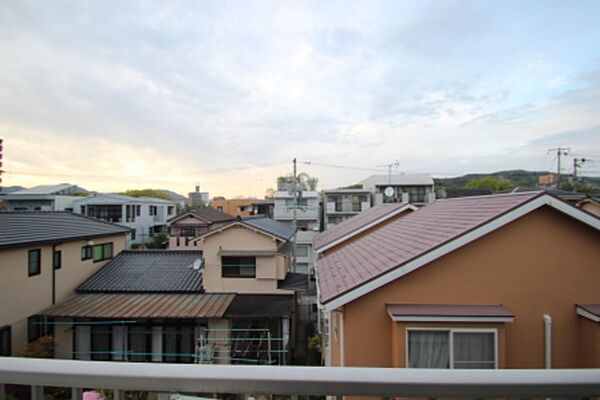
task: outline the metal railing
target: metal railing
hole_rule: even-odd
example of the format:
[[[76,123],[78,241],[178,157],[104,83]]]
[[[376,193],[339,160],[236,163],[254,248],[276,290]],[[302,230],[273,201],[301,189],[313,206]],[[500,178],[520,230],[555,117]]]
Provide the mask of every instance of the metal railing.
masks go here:
[[[406,396],[430,398],[441,397],[495,398],[574,397],[594,397],[600,395],[600,369],[544,370],[429,370],[424,369],[303,367],[160,364],[13,358],[0,358],[0,397],[4,397],[4,384],[30,385],[33,400],[41,400],[44,386],[72,387],[73,397],[80,397],[81,388],[111,389],[115,391],[115,398],[122,398],[123,391],[147,391],[169,393],[207,393],[352,396],[379,396],[383,397]]]

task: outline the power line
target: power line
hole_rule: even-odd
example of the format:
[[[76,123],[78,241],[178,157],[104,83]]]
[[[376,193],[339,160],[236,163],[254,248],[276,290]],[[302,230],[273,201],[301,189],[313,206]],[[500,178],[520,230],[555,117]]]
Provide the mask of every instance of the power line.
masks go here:
[[[322,163],[318,162],[303,160],[305,161],[299,161],[305,165],[310,166],[319,166],[324,167],[341,169],[360,170],[369,171],[382,172],[381,168],[358,167],[351,166]]]

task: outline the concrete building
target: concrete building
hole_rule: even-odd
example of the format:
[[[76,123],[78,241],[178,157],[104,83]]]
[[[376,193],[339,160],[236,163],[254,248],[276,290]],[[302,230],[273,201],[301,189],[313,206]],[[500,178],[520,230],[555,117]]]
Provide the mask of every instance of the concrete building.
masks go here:
[[[191,207],[208,207],[210,202],[209,193],[200,191],[200,185],[195,185],[195,191],[188,193],[188,205]]]
[[[6,202],[8,211],[73,211],[73,201],[82,197],[74,196],[74,194],[87,192],[86,190],[76,185],[65,183],[55,185],[42,185],[27,189],[19,190],[3,196],[3,201]]]
[[[395,220],[376,230],[359,236],[319,258],[317,268],[321,307],[330,320],[326,345],[327,365],[353,367],[520,369],[525,368],[600,368],[600,293],[597,288],[600,283],[600,219],[544,192],[524,192],[501,195],[489,195],[440,200]]]
[[[365,189],[332,189],[323,191],[324,224],[323,225],[325,230],[345,221],[351,217],[372,207],[372,194],[371,190]]]
[[[376,205],[384,203],[398,202],[405,203],[409,202],[414,205],[421,206],[433,202],[435,198],[434,182],[432,178],[429,174],[401,174],[383,175],[373,175],[360,182],[364,189],[370,190],[373,194],[373,204]]]
[[[128,248],[133,244],[148,243],[156,233],[167,233],[167,221],[176,214],[176,202],[153,198],[135,197],[108,193],[106,194],[96,194],[75,200],[73,204],[75,212],[101,220],[121,224],[132,229],[128,243]]]
[[[254,209],[254,205],[261,200],[254,198],[243,198],[227,199],[223,197],[214,197],[210,203],[210,207],[222,212],[226,213],[234,217],[245,217],[252,216]]]
[[[14,212],[2,212],[0,219],[0,356],[16,356],[23,345],[44,335],[52,333],[52,328],[42,326],[36,315],[47,307],[63,301],[73,294],[73,290],[86,279],[102,267],[125,247],[125,238],[128,228],[88,218],[67,212],[38,212],[34,213]]]
[[[314,191],[302,191],[296,205],[294,197],[290,192],[281,190],[275,192],[273,199],[274,203],[273,214],[273,219],[293,226],[294,210],[296,215],[296,225],[297,231],[295,240],[296,244],[295,255],[296,253],[295,272],[304,273],[310,273],[314,267],[313,238],[319,232],[320,224],[320,200],[318,192]]]
[[[287,225],[265,218],[238,219],[201,235],[194,240],[202,242],[202,251],[125,251],[78,287],[75,295],[63,302],[43,311],[40,316],[61,322],[55,328],[56,356],[82,359],[145,362],[238,364],[262,364],[273,365],[289,363],[294,344],[294,275],[289,273],[289,241],[294,233]]]

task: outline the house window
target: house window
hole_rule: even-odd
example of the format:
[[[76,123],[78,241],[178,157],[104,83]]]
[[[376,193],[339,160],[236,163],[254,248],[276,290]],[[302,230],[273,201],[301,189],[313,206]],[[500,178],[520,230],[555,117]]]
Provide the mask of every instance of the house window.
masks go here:
[[[196,228],[194,227],[181,227],[180,230],[180,235],[186,237],[195,237],[196,235]]]
[[[110,325],[95,325],[91,327],[91,360],[104,360],[106,361],[111,359],[112,341],[112,330]]]
[[[217,210],[221,212],[223,212],[223,206],[217,206]]]
[[[174,211],[174,207],[172,206],[167,206],[167,213],[168,215],[172,215]]]
[[[88,245],[84,246],[82,246],[81,251],[81,259],[82,261],[91,259],[92,257],[92,246]]]
[[[141,205],[137,205],[135,206],[136,208],[136,216],[140,216],[141,214]]]
[[[35,276],[41,274],[41,251],[42,250],[38,249],[28,251],[28,276]]]
[[[133,229],[131,232],[131,239],[132,241],[136,240],[136,229]]]
[[[53,253],[53,268],[56,269],[60,269],[62,265],[62,252],[59,250],[55,250]]]
[[[164,362],[171,363],[189,363],[193,362],[194,348],[194,328],[191,326],[165,326],[163,330],[164,358]]]
[[[408,368],[477,369],[493,369],[497,367],[497,349],[496,330],[471,330],[461,329],[439,330],[427,330],[409,329],[408,333]]]
[[[108,243],[96,245],[93,246],[93,261],[96,262],[102,261],[113,258],[113,243],[111,242],[112,243]]]
[[[221,257],[222,269],[222,277],[231,278],[254,278],[256,275],[256,257],[238,257],[224,256]]]
[[[151,206],[153,205],[149,206],[149,215],[152,216],[156,216],[157,214],[157,206]]]
[[[43,336],[53,335],[54,333],[53,324],[49,321],[40,316],[33,316],[28,318],[28,342],[32,342]]]
[[[125,206],[126,210],[126,222],[134,222],[135,220],[135,205],[127,205]]]
[[[299,257],[308,257],[309,255],[309,246],[305,245],[297,245],[296,250],[296,256]]]
[[[1,328],[0,329],[0,356],[11,356],[11,327],[12,326],[8,325]]]

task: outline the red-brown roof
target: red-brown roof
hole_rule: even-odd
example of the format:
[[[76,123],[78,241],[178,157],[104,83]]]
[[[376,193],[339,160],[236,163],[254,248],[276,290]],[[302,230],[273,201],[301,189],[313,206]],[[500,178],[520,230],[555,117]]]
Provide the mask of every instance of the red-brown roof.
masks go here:
[[[523,192],[507,194],[479,196],[439,200],[392,222],[369,234],[359,238],[335,252],[320,258],[317,262],[317,270],[321,303],[326,303],[386,273],[401,267],[405,264],[432,251],[438,247],[463,235],[544,194],[544,192]]]
[[[485,317],[508,318],[515,317],[513,313],[502,305],[468,305],[446,304],[388,304],[387,307],[388,314],[393,317],[412,317],[416,316],[423,317]]]
[[[318,250],[326,246],[347,236],[352,236],[352,234],[369,225],[378,221],[383,222],[392,216],[397,214],[395,213],[401,209],[412,210],[408,207],[408,203],[386,203],[375,206],[356,215],[351,218],[324,231],[316,235],[314,241],[314,249]]]

